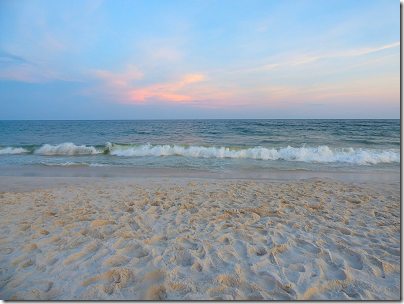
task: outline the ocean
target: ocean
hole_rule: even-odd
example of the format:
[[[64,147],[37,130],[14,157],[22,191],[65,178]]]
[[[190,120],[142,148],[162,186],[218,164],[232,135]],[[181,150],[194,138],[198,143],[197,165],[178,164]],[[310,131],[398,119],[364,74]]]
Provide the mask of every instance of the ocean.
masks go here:
[[[172,168],[227,172],[246,170],[279,170],[340,171],[370,172],[375,171],[400,172],[400,120],[138,120],[108,121],[0,121],[0,168],[14,168],[54,166],[65,167],[78,166],[146,168]]]

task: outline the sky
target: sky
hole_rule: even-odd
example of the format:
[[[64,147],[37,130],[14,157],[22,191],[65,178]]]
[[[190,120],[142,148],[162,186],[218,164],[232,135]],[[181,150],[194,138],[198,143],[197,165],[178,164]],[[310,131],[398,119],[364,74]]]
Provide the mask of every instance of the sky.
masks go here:
[[[290,1],[260,0],[124,1],[74,1],[0,0],[0,119],[250,119],[268,119],[387,118],[400,119],[400,2],[396,0],[370,0]]]

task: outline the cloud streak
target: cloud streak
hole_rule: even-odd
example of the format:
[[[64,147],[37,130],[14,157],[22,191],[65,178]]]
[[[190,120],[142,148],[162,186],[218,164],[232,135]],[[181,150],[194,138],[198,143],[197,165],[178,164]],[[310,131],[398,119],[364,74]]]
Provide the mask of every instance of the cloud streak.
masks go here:
[[[344,58],[355,57],[364,55],[395,47],[400,45],[400,42],[390,44],[374,48],[366,48],[346,50],[345,51],[331,52],[327,54],[323,54],[315,56],[296,54],[289,55],[289,57],[278,62],[263,65],[251,68],[237,70],[226,72],[229,74],[244,73],[257,72],[255,71],[267,70],[283,66],[294,66],[311,63],[317,61],[321,59],[334,58]]]
[[[8,52],[2,51],[0,49],[0,65],[3,66],[16,65],[24,63],[28,63],[28,61],[22,57],[14,55]]]
[[[45,65],[29,61],[24,58],[5,51],[0,51],[0,80],[7,81],[14,81],[32,83],[41,83],[48,82],[56,80],[68,81],[81,82],[85,82],[76,78],[69,77],[60,72],[54,70],[49,68]]]

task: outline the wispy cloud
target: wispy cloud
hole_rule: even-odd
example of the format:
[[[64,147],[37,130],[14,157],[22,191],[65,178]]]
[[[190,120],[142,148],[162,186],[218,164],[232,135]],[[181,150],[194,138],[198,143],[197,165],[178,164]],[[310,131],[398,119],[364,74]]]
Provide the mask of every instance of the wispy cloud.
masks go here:
[[[39,63],[28,60],[21,56],[16,55],[6,51],[0,51],[0,80],[33,83],[43,83],[58,80],[73,82],[86,82],[83,77],[74,76],[74,77],[69,76],[64,73],[48,67],[47,63]]]
[[[366,47],[368,48],[353,49],[331,52],[324,54],[315,55],[315,56],[307,54],[295,54],[283,55],[280,57],[286,57],[271,63],[258,66],[251,68],[230,71],[226,72],[229,74],[257,72],[256,71],[273,69],[274,68],[284,66],[294,66],[311,63],[317,61],[321,59],[334,58],[342,58],[355,57],[364,55],[395,47],[400,45],[400,41],[395,43],[373,48]]]
[[[56,72],[29,61],[22,57],[5,51],[0,51],[0,79],[8,81],[15,81],[33,83],[39,83],[48,81],[52,79],[58,79],[62,78],[60,74]]]
[[[8,52],[0,50],[0,65],[3,66],[16,65],[24,63],[28,63],[28,61],[22,57],[21,56],[17,56]]]
[[[34,64],[25,63],[17,66],[8,66],[0,69],[0,80],[7,81],[14,81],[30,83],[44,83],[53,81],[57,80],[71,82],[86,82],[85,80],[79,77],[73,77],[65,75],[63,73],[44,67],[39,66]]]
[[[215,108],[219,107],[249,105],[259,107],[279,104],[283,102],[288,102],[292,100],[296,103],[329,98],[333,96],[369,96],[370,92],[380,94],[383,90],[378,83],[369,91],[366,82],[357,83],[357,88],[342,82],[331,85],[296,85],[290,84],[276,85],[264,80],[265,86],[251,82],[240,83],[239,79],[227,77],[239,73],[241,78],[250,72],[285,66],[291,67],[316,61],[325,58],[355,57],[384,50],[398,46],[399,42],[374,48],[365,48],[331,52],[327,54],[315,56],[302,55],[254,68],[232,71],[227,71],[223,69],[208,71],[201,73],[190,73],[175,79],[143,86],[139,81],[145,76],[136,67],[129,65],[124,73],[115,73],[105,70],[95,70],[95,76],[103,82],[102,87],[97,88],[97,91],[102,91],[115,101],[121,103],[139,105],[165,104],[176,105],[186,104],[194,106]],[[380,59],[359,63],[358,66],[376,62]]]

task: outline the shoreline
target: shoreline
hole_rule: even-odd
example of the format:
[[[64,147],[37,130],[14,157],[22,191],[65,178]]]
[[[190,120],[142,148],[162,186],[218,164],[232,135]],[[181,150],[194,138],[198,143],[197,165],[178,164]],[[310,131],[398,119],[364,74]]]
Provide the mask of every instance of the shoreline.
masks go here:
[[[187,181],[199,180],[203,182],[215,180],[216,181],[258,181],[279,182],[298,181],[314,179],[325,180],[331,180],[375,184],[381,183],[390,184],[400,183],[400,174],[397,172],[348,172],[326,171],[305,171],[301,170],[291,171],[261,170],[246,170],[234,172],[215,172],[183,169],[116,167],[62,167],[57,166],[53,167],[0,168],[0,193],[15,191],[30,191],[48,189],[75,185],[88,184],[92,184],[107,179],[109,183],[119,180],[123,180],[127,183],[139,183],[147,187],[147,181],[152,179],[160,181],[167,179],[173,179]]]
[[[290,180],[313,178],[332,178],[350,181],[379,181],[400,181],[400,172],[392,171],[329,171],[295,170],[278,170],[256,169],[249,169],[229,171],[214,171],[191,169],[165,168],[118,167],[108,166],[102,167],[80,166],[26,166],[22,167],[12,167],[0,168],[0,176],[51,177],[173,177],[233,179],[271,180],[275,179]]]

